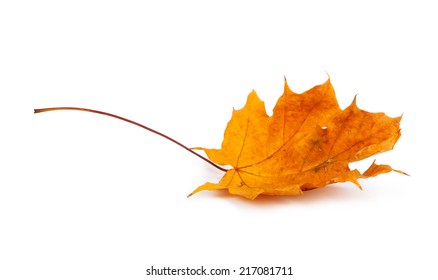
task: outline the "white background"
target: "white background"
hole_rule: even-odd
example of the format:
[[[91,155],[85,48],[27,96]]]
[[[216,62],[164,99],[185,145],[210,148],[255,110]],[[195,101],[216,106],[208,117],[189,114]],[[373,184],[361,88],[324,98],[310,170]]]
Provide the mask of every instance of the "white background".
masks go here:
[[[239,270],[239,266],[293,266],[292,278],[277,276],[271,279],[437,279],[437,224],[436,144],[435,133],[438,62],[436,37],[438,22],[433,1],[104,1],[1,1],[0,9],[0,279],[146,279],[145,270],[151,266],[226,268]],[[252,201],[230,196],[223,192],[202,192],[188,199],[186,195],[206,181],[217,182],[223,173],[162,138],[121,121],[89,113],[60,111],[34,115],[33,108],[57,106],[78,106],[108,111],[137,121],[167,134],[189,146],[219,147],[233,107],[241,109],[250,90],[256,89],[270,114],[277,98],[282,94],[284,75],[294,91],[301,92],[327,80],[326,70],[330,76],[341,106],[346,108],[356,93],[359,107],[372,112],[385,111],[391,118],[403,114],[402,136],[393,151],[373,157],[357,168],[362,169],[374,159],[410,173],[411,177],[393,173],[362,181],[363,192],[351,184],[337,184],[296,197],[262,198]],[[233,279],[211,276],[207,279]],[[153,279],[181,279],[176,277]]]

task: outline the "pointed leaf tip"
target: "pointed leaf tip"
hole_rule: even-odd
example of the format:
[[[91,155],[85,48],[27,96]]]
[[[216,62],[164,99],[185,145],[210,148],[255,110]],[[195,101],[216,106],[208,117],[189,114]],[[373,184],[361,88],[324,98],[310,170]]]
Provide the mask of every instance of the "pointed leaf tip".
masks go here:
[[[357,94],[356,94],[353,99],[352,104],[352,105],[357,106]]]

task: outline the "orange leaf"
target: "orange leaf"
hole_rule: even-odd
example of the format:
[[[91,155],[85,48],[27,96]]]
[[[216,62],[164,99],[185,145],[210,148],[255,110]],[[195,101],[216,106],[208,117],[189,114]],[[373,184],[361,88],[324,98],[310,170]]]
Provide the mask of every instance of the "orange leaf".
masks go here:
[[[400,136],[400,124],[401,117],[391,118],[382,113],[371,113],[358,109],[355,98],[350,106],[341,111],[329,78],[324,84],[315,87],[301,94],[293,93],[285,82],[284,94],[280,97],[271,116],[267,115],[264,104],[254,91],[249,94],[246,104],[242,109],[233,111],[232,117],[226,128],[221,149],[194,148],[204,151],[213,162],[222,165],[231,165],[232,169],[228,170],[219,183],[207,183],[194,190],[192,194],[205,190],[228,189],[229,193],[253,199],[261,194],[272,195],[300,195],[303,191],[323,187],[331,183],[350,181],[360,187],[357,178],[367,178],[394,170],[389,166],[372,164],[369,169],[362,174],[357,170],[350,170],[348,163],[364,159],[375,154],[391,150]]]

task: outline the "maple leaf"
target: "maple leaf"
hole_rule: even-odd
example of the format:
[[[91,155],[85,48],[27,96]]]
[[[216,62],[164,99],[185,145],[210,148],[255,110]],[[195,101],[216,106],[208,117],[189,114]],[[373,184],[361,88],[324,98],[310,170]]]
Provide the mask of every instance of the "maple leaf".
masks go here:
[[[358,178],[366,178],[393,171],[404,173],[387,165],[378,165],[374,163],[362,174],[357,170],[350,170],[348,163],[361,160],[375,154],[391,150],[400,136],[400,123],[401,117],[391,118],[382,113],[370,113],[356,107],[356,96],[350,106],[341,111],[329,78],[325,83],[317,86],[301,94],[294,93],[285,82],[284,93],[279,99],[271,117],[267,115],[264,104],[254,91],[250,92],[245,106],[239,110],[233,110],[232,117],[226,128],[221,149],[193,148],[205,152],[210,160],[220,165],[229,165],[233,168],[227,171],[219,183],[208,182],[194,190],[191,195],[203,190],[211,190],[228,189],[229,193],[253,199],[261,194],[272,195],[299,195],[307,190],[324,187],[329,184],[349,181],[361,188]]]

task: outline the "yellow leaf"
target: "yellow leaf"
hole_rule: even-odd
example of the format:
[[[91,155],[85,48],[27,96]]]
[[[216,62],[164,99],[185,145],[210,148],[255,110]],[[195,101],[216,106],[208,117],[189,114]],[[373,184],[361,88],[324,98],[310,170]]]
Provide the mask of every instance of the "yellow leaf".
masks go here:
[[[299,195],[307,190],[324,187],[328,184],[349,181],[359,186],[358,178],[367,178],[394,170],[389,166],[372,164],[369,169],[362,174],[356,170],[350,170],[348,163],[364,159],[375,154],[391,150],[400,136],[400,123],[401,117],[391,118],[382,113],[370,113],[357,108],[355,99],[344,111],[339,106],[329,78],[324,84],[316,86],[301,94],[293,93],[285,82],[284,94],[280,97],[271,116],[267,115],[264,104],[254,91],[249,94],[246,104],[242,109],[233,111],[231,119],[226,128],[221,149],[194,148],[205,151],[210,160],[220,165],[231,165],[232,169],[227,171],[219,183],[207,183],[194,190],[192,194],[205,190],[228,189],[229,193],[253,199],[261,194],[272,195]]]

